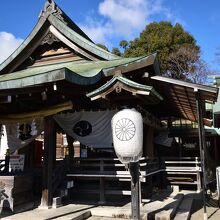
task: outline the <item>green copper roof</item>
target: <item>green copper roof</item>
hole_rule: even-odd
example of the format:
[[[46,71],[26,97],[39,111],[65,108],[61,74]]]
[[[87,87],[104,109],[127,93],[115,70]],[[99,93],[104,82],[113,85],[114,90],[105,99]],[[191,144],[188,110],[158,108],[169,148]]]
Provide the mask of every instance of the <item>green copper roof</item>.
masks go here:
[[[158,99],[163,100],[162,96],[151,86],[140,84],[133,81],[129,79],[122,76],[114,76],[112,79],[105,84],[99,88],[87,94],[87,97],[92,98],[106,91],[116,84],[117,82],[121,82],[123,84],[127,85],[129,87],[134,88],[140,91],[148,91],[150,92],[158,98]]]
[[[0,75],[0,90],[7,89],[20,88],[28,86],[38,85],[44,83],[62,80],[67,80],[73,83],[84,85],[93,84],[105,76],[105,72],[109,69],[110,70],[113,68],[123,65],[126,65],[130,63],[137,62],[143,59],[143,56],[138,58],[122,58],[117,60],[107,61],[90,61],[85,63],[73,62],[68,62],[35,67],[32,67],[21,71],[15,72],[8,74]]]

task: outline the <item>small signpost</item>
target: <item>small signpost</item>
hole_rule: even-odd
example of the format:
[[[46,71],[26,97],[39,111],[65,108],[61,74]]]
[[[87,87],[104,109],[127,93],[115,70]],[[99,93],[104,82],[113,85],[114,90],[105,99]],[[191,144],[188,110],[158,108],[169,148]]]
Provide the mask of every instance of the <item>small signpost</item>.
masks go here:
[[[16,172],[20,172],[24,170],[24,163],[25,155],[12,155],[10,156],[9,167],[9,171]]]
[[[143,149],[143,120],[141,114],[134,109],[125,109],[113,115],[112,122],[112,131],[114,147],[116,154],[121,162],[125,164],[125,166],[129,168],[131,176],[131,199],[132,219],[140,219],[140,207],[139,174],[140,176],[139,159],[141,158]]]

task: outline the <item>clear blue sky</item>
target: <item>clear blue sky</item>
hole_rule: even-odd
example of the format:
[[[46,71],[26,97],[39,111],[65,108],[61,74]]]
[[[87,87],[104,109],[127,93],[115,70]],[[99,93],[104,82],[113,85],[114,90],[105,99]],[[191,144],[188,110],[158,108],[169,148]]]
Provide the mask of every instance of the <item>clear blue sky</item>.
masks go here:
[[[118,47],[120,40],[125,39],[130,40],[137,36],[144,28],[146,24],[152,21],[168,20],[173,23],[178,22],[182,24],[186,30],[194,36],[201,48],[202,52],[202,57],[209,65],[212,69],[216,69],[220,74],[220,65],[214,62],[217,49],[220,45],[220,0],[203,1],[199,0],[79,0],[56,0],[56,3],[96,42],[103,43],[110,48],[114,46]],[[45,0],[1,0],[0,5],[1,12],[0,15],[0,62],[25,39],[31,31],[37,21],[40,11],[43,7]]]

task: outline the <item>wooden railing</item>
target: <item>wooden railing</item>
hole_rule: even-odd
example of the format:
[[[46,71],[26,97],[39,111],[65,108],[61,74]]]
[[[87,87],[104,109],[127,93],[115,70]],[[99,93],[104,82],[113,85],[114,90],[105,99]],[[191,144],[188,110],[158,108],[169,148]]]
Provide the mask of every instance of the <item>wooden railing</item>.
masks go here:
[[[77,185],[75,191],[77,193],[99,193],[99,197],[100,203],[104,203],[106,195],[131,195],[130,187],[130,183],[131,177],[129,170],[118,159],[114,158],[93,158],[89,159],[75,159],[73,165],[69,171],[67,175],[68,178],[73,178],[74,180],[78,180],[95,181],[99,180],[99,184],[98,188],[89,189],[89,182],[87,188],[82,190],[82,184],[81,189],[77,189]],[[140,182],[146,182],[146,178],[151,175],[158,173],[160,171],[158,158],[146,159],[148,158],[141,158],[140,163]],[[124,184],[120,184],[119,182],[124,182]],[[128,182],[127,187],[126,186],[125,182]],[[120,190],[120,185],[122,187]],[[104,183],[108,182],[108,184]]]
[[[105,195],[129,195],[131,194],[129,186],[126,189],[126,182],[130,182],[131,177],[128,169],[116,158],[96,158],[84,159],[80,158],[74,160],[73,164],[69,170],[67,174],[67,178],[73,178],[75,182],[80,181],[88,181],[84,189],[80,188],[83,184],[77,188],[77,183],[73,190],[77,193],[94,193],[99,194],[100,203],[105,201]],[[197,186],[198,192],[201,188],[200,177],[201,170],[200,165],[200,161],[198,157],[183,157],[179,158],[175,157],[171,158],[172,157],[162,158],[141,158],[140,163],[140,182],[145,183],[148,177],[158,174],[166,180],[163,185],[167,184],[176,185],[193,185]],[[112,189],[107,186],[112,185],[112,183],[108,184],[111,180],[113,182],[119,186],[121,185],[117,182],[124,182],[122,185],[122,189],[116,187]],[[97,180],[99,181],[98,188],[89,189],[90,182]]]
[[[165,171],[167,183],[173,185],[195,185],[197,186],[197,190],[200,191],[201,187],[201,182],[200,178],[201,170],[201,163],[199,158],[197,157],[172,157],[174,158],[168,157],[163,157],[165,158],[161,158],[161,168]]]
[[[84,159],[80,158],[74,160],[74,163],[71,169],[69,170],[70,174],[67,175],[70,176],[93,177],[104,177],[115,178],[113,177],[123,178],[125,177],[130,179],[130,174],[128,168],[124,167],[126,166],[120,162],[119,159],[115,158],[96,158]],[[152,172],[158,171],[160,167],[159,164],[159,159],[157,158],[153,158],[149,159],[145,158],[141,158],[140,163],[140,176],[143,177],[147,176]]]

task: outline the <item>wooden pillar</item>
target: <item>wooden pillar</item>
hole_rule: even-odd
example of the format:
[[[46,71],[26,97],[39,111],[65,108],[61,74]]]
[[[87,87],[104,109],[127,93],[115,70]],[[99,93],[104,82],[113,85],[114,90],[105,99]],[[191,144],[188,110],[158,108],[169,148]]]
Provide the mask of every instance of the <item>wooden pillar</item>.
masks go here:
[[[182,141],[180,137],[178,137],[178,141],[179,153],[179,158],[183,157],[182,156],[182,145],[181,142],[182,144],[181,140]]]
[[[130,165],[131,183],[131,201],[132,219],[135,220],[139,220],[140,218],[140,192],[139,188],[140,184],[139,182],[140,168],[139,162],[131,162]]]
[[[3,172],[7,174],[9,173],[9,166],[10,158],[10,154],[6,152],[5,159],[5,167]]]
[[[213,137],[214,141],[213,139],[214,143],[214,147],[215,159],[215,167],[218,167],[219,165],[219,161],[220,163],[219,158],[219,152],[218,148],[217,139],[219,137],[214,136],[216,137]]]
[[[207,218],[206,201],[206,185],[205,168],[205,148],[206,144],[205,139],[205,135],[203,122],[203,118],[202,103],[200,98],[200,94],[198,90],[194,92],[196,92],[196,97],[197,115],[198,125],[199,139],[200,157],[201,162],[202,180],[202,186],[203,200],[204,216],[204,220],[209,219]]]
[[[143,149],[144,153],[143,155],[151,158],[154,157],[154,141],[153,143],[154,137],[154,129],[152,127],[148,126],[145,125],[144,128],[144,138]]]
[[[74,157],[74,152],[73,143],[75,140],[75,139],[67,134],[66,135],[68,146],[69,158],[71,161]]]
[[[52,196],[53,191],[52,186],[52,179],[54,160],[54,151],[56,151],[56,131],[55,122],[51,115],[47,117],[45,117],[44,122],[44,151],[43,170],[43,177],[42,190],[41,207],[46,208],[50,208],[52,205]]]

